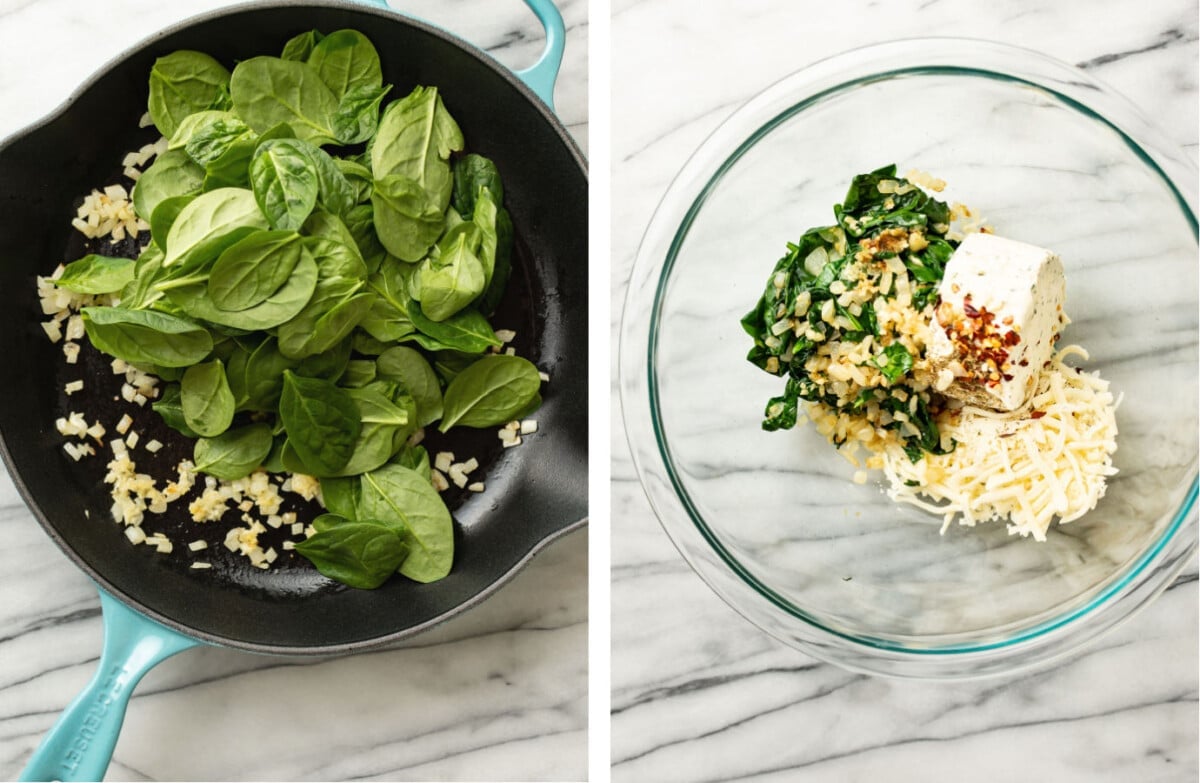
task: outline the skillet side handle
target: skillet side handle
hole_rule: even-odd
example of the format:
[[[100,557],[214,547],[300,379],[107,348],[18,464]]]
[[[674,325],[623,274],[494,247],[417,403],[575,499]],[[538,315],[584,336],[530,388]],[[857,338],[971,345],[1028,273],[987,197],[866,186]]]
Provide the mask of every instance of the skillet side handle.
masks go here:
[[[565,24],[560,12],[552,0],[524,0],[542,24],[546,34],[546,45],[538,61],[528,68],[516,71],[516,75],[539,96],[551,111],[555,112],[554,99],[554,89],[561,65],[565,44]]]
[[[565,24],[560,12],[552,0],[523,0],[535,14],[543,26],[546,36],[546,45],[537,62],[525,69],[515,71],[515,75],[525,83],[551,110],[555,111],[553,96],[555,84],[560,70],[565,44]],[[365,4],[392,10],[388,0],[357,0]]]
[[[19,777],[20,781],[101,781],[111,759],[128,703],[134,688],[146,672],[159,662],[199,643],[135,612],[100,590],[104,632],[104,644],[96,674],[80,694],[68,707],[34,753]]]

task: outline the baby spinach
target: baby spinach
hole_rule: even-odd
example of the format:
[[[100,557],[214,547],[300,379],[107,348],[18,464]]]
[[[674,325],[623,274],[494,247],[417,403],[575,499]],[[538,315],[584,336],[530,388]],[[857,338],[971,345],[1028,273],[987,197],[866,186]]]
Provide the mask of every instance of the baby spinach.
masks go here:
[[[370,520],[352,521],[327,513],[313,521],[318,533],[295,545],[295,550],[306,558],[326,577],[358,589],[375,589],[384,583],[408,557],[408,546],[400,531],[404,530],[402,519],[387,524]]]
[[[201,195],[183,207],[168,233],[166,255],[162,266],[190,267],[213,260],[225,249],[254,229],[267,229],[268,225],[251,192],[240,188],[221,188]]]
[[[437,259],[427,258],[422,263],[418,274],[421,308],[426,317],[434,321],[443,321],[461,310],[485,291],[487,280],[483,265],[471,248],[479,246],[479,232],[474,224],[464,223],[452,229],[438,245],[440,252]]]
[[[346,390],[358,408],[362,427],[350,458],[344,467],[335,474],[342,476],[356,475],[378,468],[388,462],[403,446],[406,439],[416,428],[416,406],[411,397],[405,393],[402,387],[387,382],[375,381],[363,387]]]
[[[207,55],[181,51],[157,60],[150,84],[151,115],[168,145],[133,188],[134,209],[150,226],[150,240],[136,261],[89,256],[70,264],[57,284],[84,294],[118,293],[123,306],[84,308],[84,325],[94,345],[164,379],[154,407],[167,425],[193,439],[196,469],[222,479],[236,479],[258,468],[320,476],[328,514],[312,521],[317,534],[296,547],[327,576],[357,587],[375,587],[396,571],[420,582],[440,579],[452,566],[454,530],[449,512],[432,486],[429,454],[409,436],[441,418],[467,425],[513,417],[539,402],[535,370],[508,357],[479,357],[501,344],[483,312],[492,312],[509,276],[512,231],[499,172],[489,159],[463,151],[463,135],[435,87],[421,87],[385,106],[389,91],[375,46],[357,30],[340,30],[326,36],[314,30],[290,38],[279,57],[256,57],[238,63],[231,73]]]
[[[170,139],[181,121],[190,114],[210,108],[219,103],[230,82],[230,72],[209,55],[194,51],[180,50],[157,59],[152,67],[149,79],[149,94],[148,107],[151,119],[162,135]]]
[[[281,54],[281,59],[306,62],[316,44],[320,42],[324,36],[319,30],[311,30],[294,36],[286,42]]]
[[[439,429],[444,432],[453,426],[486,427],[502,424],[512,420],[525,412],[538,395],[541,381],[536,366],[524,358],[500,354],[483,357],[457,375],[447,388],[443,400],[444,411]]]
[[[341,386],[348,389],[363,387],[377,378],[376,362],[365,359],[353,359],[348,361],[345,371],[338,381]]]
[[[341,470],[350,459],[361,428],[358,409],[349,393],[328,381],[297,376],[290,370],[285,370],[279,409],[280,418],[287,433],[289,444],[306,466],[320,475],[332,475]]]
[[[444,226],[444,207],[440,206],[418,182],[402,174],[390,174],[376,181],[371,198],[378,238],[388,252],[405,261],[415,262],[421,260],[441,234]]]
[[[343,216],[356,204],[356,192],[336,163],[336,159],[320,148],[296,139],[295,148],[301,150],[307,155],[316,172],[318,180],[318,203],[335,216]]]
[[[165,385],[159,399],[152,403],[152,408],[163,420],[168,426],[189,438],[199,438],[198,434],[187,425],[182,409],[180,383],[170,383]]]
[[[478,308],[485,314],[493,313],[501,301],[512,271],[512,249],[514,241],[514,233],[510,215],[506,209],[501,208],[497,211],[495,221],[496,249],[492,273],[488,286],[478,304]]]
[[[214,437],[226,431],[232,422],[236,406],[234,397],[227,381],[223,363],[218,359],[194,365],[186,370],[181,381],[181,407],[187,426],[201,436]]]
[[[497,347],[502,344],[485,317],[477,311],[471,308],[460,311],[451,317],[439,322],[425,317],[419,302],[410,300],[406,309],[407,314],[418,331],[412,338],[422,346],[430,351],[451,350],[472,354],[481,354],[491,347]]]
[[[193,161],[184,150],[168,150],[157,157],[153,164],[144,171],[133,188],[132,199],[136,213],[144,219],[149,220],[157,206],[164,201],[173,197],[198,195],[202,190],[204,182],[204,169]]]
[[[463,149],[464,140],[460,129],[445,107],[436,87],[418,86],[406,97],[390,104],[384,112],[370,150],[371,168],[377,181],[385,179],[391,175],[399,175],[413,182],[426,193],[430,202],[440,212],[444,212],[452,196],[453,178],[448,160],[452,152]]]
[[[236,143],[246,138],[251,132],[247,125],[231,113],[214,113],[212,117],[194,128],[184,147],[186,152],[197,164],[204,166],[220,158]]]
[[[332,513],[348,519],[356,519],[360,517],[361,483],[358,476],[350,477],[328,477],[321,480],[322,497],[326,508]]]
[[[251,331],[275,328],[295,318],[308,304],[312,298],[318,281],[317,265],[306,249],[302,248],[300,257],[286,283],[260,303],[240,311],[224,310],[216,306],[208,296],[206,281],[194,282],[183,286],[170,288],[166,292],[171,301],[193,317],[229,328]]]
[[[406,445],[395,457],[393,461],[396,464],[414,471],[427,480],[431,480],[431,466],[428,451],[421,445],[411,446]]]
[[[316,165],[296,139],[277,139],[261,143],[250,160],[249,171],[251,187],[256,201],[273,228],[288,230],[299,230],[317,204],[320,182]]]
[[[281,351],[287,356],[294,358],[303,358],[329,350],[349,335],[369,310],[373,295],[364,291],[342,293],[343,285],[323,289],[319,282],[317,289],[308,306],[293,319],[280,326],[278,333]]]
[[[230,92],[234,110],[251,128],[260,133],[280,123],[288,123],[300,139],[320,145],[336,140],[331,121],[338,105],[337,98],[313,68],[305,63],[260,55],[241,62],[235,67],[230,80]]]
[[[165,250],[170,229],[174,224],[184,207],[196,198],[196,193],[165,198],[157,204],[149,220],[151,227],[151,238],[161,248]]]
[[[471,219],[474,211],[476,199],[481,188],[486,189],[495,205],[502,204],[504,192],[499,173],[493,161],[481,155],[470,153],[458,159],[454,166],[453,206],[464,219]]]
[[[66,265],[60,277],[54,281],[56,286],[78,293],[87,294],[99,294],[118,292],[134,278],[135,261],[127,258],[115,258],[94,254],[89,254]]]
[[[191,321],[163,313],[146,310],[132,310],[115,307],[85,307],[81,311],[86,332],[91,343],[99,350],[129,362],[154,364],[166,367],[190,367],[207,357],[214,345],[208,331]]]
[[[379,355],[373,367],[380,378],[399,381],[412,396],[417,406],[417,425],[425,426],[442,417],[443,399],[441,387],[436,374],[433,369],[419,351],[405,346],[396,346],[386,350]]]
[[[282,389],[282,377],[284,370],[295,369],[296,361],[283,356],[278,350],[276,338],[269,336],[258,345],[248,358],[244,370],[243,387],[245,391],[245,407],[250,410],[269,411],[273,412],[277,408]]]
[[[339,101],[352,90],[358,88],[379,89],[382,85],[382,74],[379,56],[374,46],[368,38],[356,30],[344,29],[326,35],[312,47],[307,62]]]
[[[341,99],[337,110],[332,117],[332,126],[338,143],[345,145],[354,144],[370,140],[376,133],[380,119],[380,107],[384,98],[391,91],[391,85],[379,86],[360,85],[349,90]]]
[[[397,464],[389,464],[361,476],[361,513],[364,518],[406,522],[407,529],[403,537],[412,549],[399,568],[400,573],[418,582],[431,582],[448,575],[453,559],[454,530],[450,514],[437,492],[426,478],[415,471]]]
[[[416,329],[408,315],[408,288],[407,265],[392,259],[385,259],[378,271],[369,277],[368,286],[376,296],[371,308],[360,323],[360,327],[375,339],[388,343],[393,343],[412,334]]]
[[[273,445],[273,437],[269,425],[259,422],[242,427],[230,429],[215,437],[198,439],[195,445],[193,459],[197,470],[220,479],[231,480],[242,478],[261,465],[268,455]]]
[[[229,311],[245,310],[261,303],[277,291],[288,281],[304,250],[299,234],[291,231],[263,231],[251,234],[223,251],[211,269],[208,281],[208,295],[216,307]]]

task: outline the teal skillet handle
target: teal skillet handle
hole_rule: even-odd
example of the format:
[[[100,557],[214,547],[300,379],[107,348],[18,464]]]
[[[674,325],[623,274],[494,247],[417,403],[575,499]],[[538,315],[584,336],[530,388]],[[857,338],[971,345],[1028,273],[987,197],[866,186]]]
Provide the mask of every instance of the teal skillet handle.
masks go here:
[[[514,73],[554,112],[553,96],[555,84],[561,65],[565,43],[565,26],[562,16],[552,0],[523,0],[535,14],[543,26],[546,34],[546,45],[540,57],[532,66]],[[387,0],[358,0],[367,4],[392,9]]]
[[[20,781],[101,781],[108,767],[132,691],[144,674],[160,661],[200,643],[139,614],[100,590],[104,630],[104,644],[96,674],[82,692],[67,708],[30,759],[20,776]]]

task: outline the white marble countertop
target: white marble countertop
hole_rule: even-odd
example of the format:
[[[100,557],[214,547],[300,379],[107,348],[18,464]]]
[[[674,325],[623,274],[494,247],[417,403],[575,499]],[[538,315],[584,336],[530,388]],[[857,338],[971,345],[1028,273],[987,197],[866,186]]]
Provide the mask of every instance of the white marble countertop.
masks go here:
[[[580,780],[587,776],[587,529],[553,543],[508,585],[478,607],[397,649],[323,661],[264,657],[216,648],[199,648],[170,659],[148,674],[132,700],[108,780],[301,780],[305,779]],[[0,467],[0,631],[0,778],[15,779],[44,733],[92,675],[100,651],[101,629],[96,591],[41,530]],[[113,0],[101,6],[69,0],[0,0],[0,139],[46,114],[105,62],[157,30],[198,13],[234,3],[223,0]],[[530,64],[543,46],[540,26],[520,0],[392,0],[392,5],[436,23],[487,50],[511,68]],[[567,24],[566,54],[555,97],[559,114],[587,152],[587,0],[558,0]],[[404,681],[426,684],[417,692],[387,685],[397,669],[415,673]]]
[[[612,280],[612,393],[612,779],[616,781],[795,780],[837,783],[860,781],[975,781],[1053,780],[1059,782],[1196,781],[1198,746],[1197,574],[1194,563],[1152,606],[1063,665],[1015,680],[943,685],[894,681],[848,673],[784,646],[745,622],[691,572],[655,519],[634,472],[623,432],[615,376],[619,315],[638,242],[659,199],[687,158],[714,128],[747,99],[784,76],[818,59],[866,44],[899,38],[936,35],[987,38],[1035,49],[1082,67],[1127,95],[1195,158],[1197,151],[1197,9],[1191,0],[1136,4],[991,0],[814,3],[771,0],[701,4],[684,0],[613,0]]]

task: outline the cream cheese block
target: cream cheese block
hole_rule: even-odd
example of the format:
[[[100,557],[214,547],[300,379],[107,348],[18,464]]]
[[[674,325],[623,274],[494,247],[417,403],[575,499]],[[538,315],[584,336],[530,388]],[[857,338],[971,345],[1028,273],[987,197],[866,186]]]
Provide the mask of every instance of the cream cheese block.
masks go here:
[[[1050,361],[1056,339],[1067,321],[1063,312],[1065,277],[1061,262],[1055,252],[982,232],[966,236],[946,265],[939,289],[939,302],[931,327],[932,341],[926,353],[934,376],[933,387],[944,395],[977,406],[1010,412],[1023,406],[1032,395],[1043,367]]]

